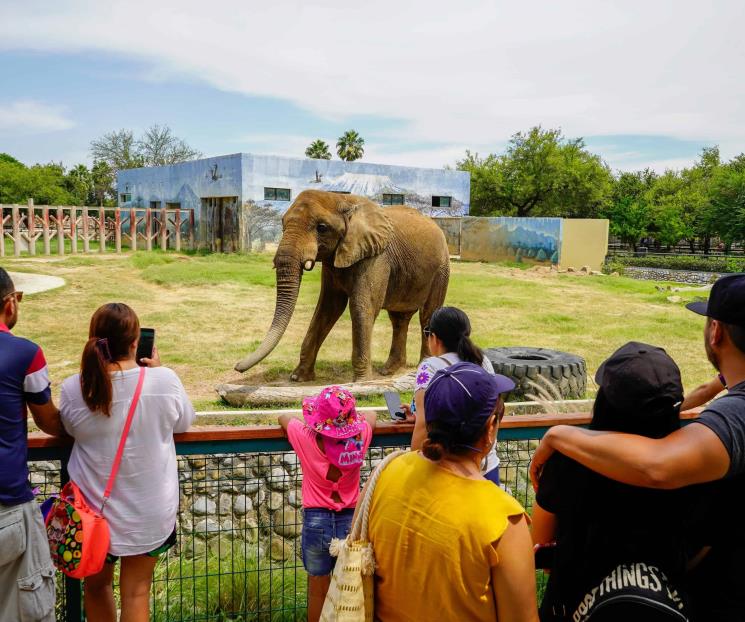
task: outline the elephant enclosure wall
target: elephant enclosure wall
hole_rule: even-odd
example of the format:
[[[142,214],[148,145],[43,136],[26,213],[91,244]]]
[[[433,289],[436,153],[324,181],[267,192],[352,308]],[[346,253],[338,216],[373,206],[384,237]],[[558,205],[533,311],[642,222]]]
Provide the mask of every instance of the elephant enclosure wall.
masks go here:
[[[464,260],[489,262],[504,261],[514,261],[518,263],[556,265],[562,268],[588,266],[594,270],[601,270],[608,248],[608,220],[600,219],[523,218],[503,217],[468,217],[435,217],[435,221],[445,233],[450,253]]]

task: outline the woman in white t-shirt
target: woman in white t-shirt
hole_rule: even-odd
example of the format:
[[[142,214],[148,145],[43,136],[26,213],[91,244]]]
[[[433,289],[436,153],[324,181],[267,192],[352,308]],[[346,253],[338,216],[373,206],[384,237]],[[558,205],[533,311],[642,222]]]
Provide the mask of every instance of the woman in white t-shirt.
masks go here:
[[[85,609],[87,619],[108,622],[116,621],[116,605],[113,592],[114,563],[121,556],[120,587],[122,620],[149,620],[149,594],[157,556],[175,544],[179,492],[174,433],[186,431],[194,420],[195,412],[177,375],[170,369],[161,366],[155,348],[151,359],[140,360],[147,367],[140,397],[136,407],[117,477],[104,513],[110,528],[111,543],[106,562],[101,572],[84,579]],[[60,408],[64,428],[75,440],[68,466],[70,476],[76,483],[91,507],[99,508],[138,380],[140,367],[135,359],[140,331],[139,321],[132,308],[120,303],[111,303],[98,308],[91,320],[88,340],[83,351],[80,373],[66,379],[61,386]]]
[[[491,374],[495,373],[492,364],[479,347],[470,339],[471,325],[468,316],[460,309],[453,307],[442,307],[433,312],[428,326],[423,329],[432,355],[421,362],[417,370],[413,409],[406,405],[401,405],[410,422],[413,416],[415,425],[411,444],[412,450],[420,450],[427,435],[424,414],[424,393],[436,371],[462,361],[480,365]],[[495,445],[490,450],[482,466],[482,472],[485,478],[499,485],[499,461]]]

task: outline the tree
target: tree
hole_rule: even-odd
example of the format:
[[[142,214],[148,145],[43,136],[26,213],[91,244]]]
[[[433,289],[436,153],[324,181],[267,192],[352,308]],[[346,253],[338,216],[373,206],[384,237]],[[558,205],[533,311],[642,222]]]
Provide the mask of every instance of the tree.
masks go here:
[[[95,162],[91,170],[91,179],[92,191],[96,201],[99,206],[104,206],[107,199],[116,201],[116,191],[114,187],[115,176],[109,165],[104,161]]]
[[[620,238],[623,242],[632,246],[635,250],[640,239],[647,235],[651,222],[651,213],[647,203],[648,193],[656,181],[657,177],[653,171],[646,169],[644,171],[626,172],[620,174],[613,187],[610,201],[603,213],[610,221],[610,233]]]
[[[332,156],[329,150],[329,145],[324,141],[320,139],[317,139],[308,146],[305,151],[305,156],[314,159],[319,159],[330,160]]]
[[[160,126],[156,124],[148,128],[141,139],[137,141],[138,151],[146,166],[162,166],[192,160],[201,157],[202,153],[192,148],[183,140],[174,136],[169,126]]]
[[[246,250],[251,253],[254,242],[261,239],[265,234],[279,228],[281,221],[281,215],[270,205],[260,206],[251,200],[244,203],[244,222],[246,238]]]
[[[25,204],[28,198],[32,198],[37,205],[68,205],[74,202],[72,194],[66,189],[64,168],[59,164],[38,164],[28,167],[15,161],[14,162],[4,158],[0,162],[0,203],[12,203]]]
[[[491,154],[483,159],[466,151],[466,158],[457,163],[457,169],[471,172],[471,197],[472,213],[480,215],[550,216],[588,217],[596,215],[607,205],[612,188],[612,176],[608,168],[597,155],[588,152],[582,139],[565,139],[560,130],[544,130],[538,125],[525,133],[519,132],[511,137],[506,152],[500,155]]]
[[[68,190],[71,194],[75,205],[89,205],[93,204],[95,197],[93,193],[93,185],[90,170],[83,164],[79,164],[68,171],[65,180],[65,184]]]
[[[728,250],[733,242],[745,240],[745,171],[723,167],[713,176],[710,192],[712,206],[710,220],[713,232],[721,238]]]
[[[364,139],[354,130],[348,130],[337,140],[337,153],[340,158],[345,161],[354,161],[363,157],[364,153]]]
[[[136,168],[144,165],[144,160],[138,151],[138,146],[132,131],[123,129],[112,132],[92,141],[90,145],[90,152],[93,160],[105,162],[115,172],[122,169]]]
[[[120,170],[145,166],[157,166],[177,163],[194,159],[201,156],[200,152],[192,148],[181,139],[174,136],[168,126],[154,125],[147,129],[140,139],[135,139],[134,133],[130,130],[121,130],[109,133],[91,142],[90,149],[91,156],[94,162],[101,161],[107,163],[111,170],[115,173]]]

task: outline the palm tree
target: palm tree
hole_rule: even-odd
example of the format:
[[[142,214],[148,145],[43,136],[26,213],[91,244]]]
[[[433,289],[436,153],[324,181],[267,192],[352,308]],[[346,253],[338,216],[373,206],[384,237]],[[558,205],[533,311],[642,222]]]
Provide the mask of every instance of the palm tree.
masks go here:
[[[354,130],[348,130],[337,140],[337,153],[342,160],[347,161],[353,161],[361,158],[364,153],[364,139]]]
[[[330,160],[332,156],[329,150],[329,145],[324,141],[320,139],[316,139],[309,145],[305,151],[306,158]]]

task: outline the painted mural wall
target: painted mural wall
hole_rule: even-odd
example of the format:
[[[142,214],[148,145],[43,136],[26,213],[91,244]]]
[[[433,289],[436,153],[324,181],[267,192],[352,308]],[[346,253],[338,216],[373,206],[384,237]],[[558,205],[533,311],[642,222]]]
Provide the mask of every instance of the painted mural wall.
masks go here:
[[[460,255],[463,260],[511,261],[533,264],[558,264],[560,260],[562,229],[562,218],[467,217],[462,219],[460,235]]]
[[[470,176],[467,172],[386,165],[363,162],[345,162],[337,160],[319,160],[243,154],[243,200],[251,199],[260,204],[270,203],[283,213],[298,194],[306,189],[315,189],[358,194],[382,203],[384,194],[404,195],[404,204],[417,208],[430,215],[462,215],[468,213],[470,205]],[[264,201],[264,188],[288,188],[291,192],[290,201]],[[451,197],[450,205],[446,207],[432,206],[432,196]]]

